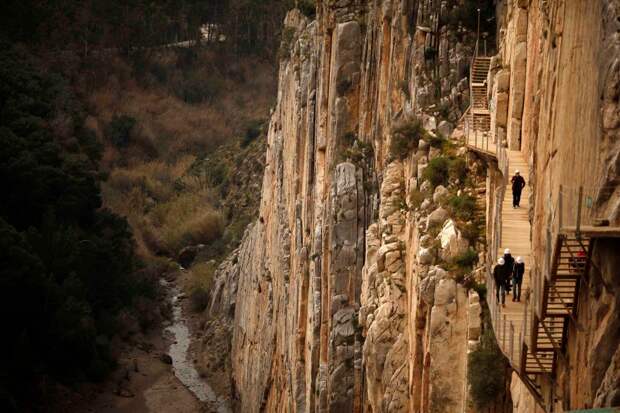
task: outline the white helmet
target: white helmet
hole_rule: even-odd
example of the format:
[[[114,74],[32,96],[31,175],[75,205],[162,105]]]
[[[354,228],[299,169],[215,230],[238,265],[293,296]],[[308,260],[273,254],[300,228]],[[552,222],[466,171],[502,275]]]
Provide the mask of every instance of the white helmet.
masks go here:
[[[519,170],[515,170],[515,174],[519,174],[521,172]]]
[[[520,256],[519,255],[516,259],[516,262],[520,264],[523,263],[523,258]]]
[[[509,248],[507,248],[504,250],[504,254],[510,254],[511,252]]]
[[[504,259],[500,257],[497,262],[498,262],[499,265],[503,265],[505,264],[505,260]]]

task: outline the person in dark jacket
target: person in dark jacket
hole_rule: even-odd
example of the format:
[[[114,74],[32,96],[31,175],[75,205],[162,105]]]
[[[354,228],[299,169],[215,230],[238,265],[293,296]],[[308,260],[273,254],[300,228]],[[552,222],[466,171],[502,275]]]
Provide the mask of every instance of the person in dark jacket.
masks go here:
[[[505,305],[505,295],[507,275],[505,261],[503,258],[499,258],[497,264],[493,270],[493,275],[495,283],[495,287],[496,297],[497,303],[500,303],[500,295],[501,297],[501,302],[502,306]]]
[[[522,283],[525,270],[525,266],[522,257],[518,256],[515,261],[512,272],[512,281],[514,289],[512,301],[516,301],[520,302],[521,288]]]
[[[510,249],[506,248],[504,251],[504,254],[503,259],[504,259],[507,270],[506,289],[506,293],[510,295],[511,285],[511,279],[512,271],[514,264],[514,258],[512,257]]]
[[[526,185],[524,178],[520,174],[519,170],[515,170],[515,175],[511,178],[513,198],[513,208],[517,208],[520,207],[520,202],[521,194],[523,189]]]

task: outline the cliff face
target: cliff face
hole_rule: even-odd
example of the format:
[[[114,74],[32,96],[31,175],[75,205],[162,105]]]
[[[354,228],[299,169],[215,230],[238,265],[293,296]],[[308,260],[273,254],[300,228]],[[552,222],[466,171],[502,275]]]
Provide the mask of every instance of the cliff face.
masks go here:
[[[481,304],[476,293],[464,287],[454,261],[471,247],[480,253],[480,264],[494,255],[483,242],[465,238],[461,221],[451,218],[446,198],[459,194],[488,195],[486,236],[491,243],[500,214],[494,193],[504,183],[495,166],[469,159],[469,185],[452,176],[447,187],[430,185],[423,171],[444,152],[423,139],[405,154],[394,154],[393,145],[399,126],[420,119],[429,134],[459,136],[458,121],[468,102],[467,70],[474,42],[467,30],[439,26],[440,16],[448,15],[447,3],[431,0],[394,0],[390,1],[334,0],[317,2],[317,19],[312,22],[295,10],[286,17],[281,56],[278,98],[270,123],[259,220],[249,228],[240,249],[222,267],[211,312],[232,319],[232,383],[239,411],[295,411],[452,412],[473,411],[467,380],[467,354],[479,345]],[[597,0],[595,8],[577,1],[506,1],[498,4],[499,52],[492,65],[492,123],[507,146],[526,152],[534,189],[531,214],[534,262],[543,263],[546,227],[551,220],[548,196],[563,181],[605,182],[593,203],[618,218],[617,71],[615,2]],[[567,366],[560,368],[555,395],[563,393],[558,409],[586,405],[608,405],[618,398],[618,288],[612,257],[616,243],[598,243],[593,253],[601,274],[588,289],[581,289],[579,318],[586,328],[569,336]],[[537,407],[516,375],[512,384],[512,398],[519,411],[533,411]],[[509,398],[497,401],[495,411],[500,411]],[[453,148],[455,159],[464,155],[463,149]]]
[[[401,162],[389,156],[390,138],[394,122],[433,104],[444,106],[448,121],[456,122],[467,101],[467,81],[457,69],[469,60],[461,43],[445,34],[432,33],[441,8],[433,1],[396,1],[379,4],[349,1],[319,3],[318,20],[311,22],[294,10],[286,18],[277,104],[270,123],[266,167],[259,221],[249,230],[238,254],[236,265],[238,275],[232,345],[232,374],[240,411],[388,411],[444,411],[447,406],[464,404],[466,389],[464,381],[468,334],[475,340],[479,330],[480,304],[445,271],[433,265],[430,235],[420,246],[419,238],[427,232],[426,216],[440,204],[428,199],[425,212],[410,212],[405,201],[410,191],[417,190],[424,166],[440,152],[425,144]],[[462,251],[468,244],[456,231],[447,235],[445,248]],[[424,117],[428,130],[438,130],[435,118]],[[430,62],[424,51],[437,47],[437,54]],[[444,121],[439,128],[448,135],[453,127]],[[448,215],[441,210],[437,222],[441,227]],[[426,258],[419,258],[418,246],[425,250]],[[361,160],[350,152],[362,152]],[[423,290],[419,282],[426,278]]]

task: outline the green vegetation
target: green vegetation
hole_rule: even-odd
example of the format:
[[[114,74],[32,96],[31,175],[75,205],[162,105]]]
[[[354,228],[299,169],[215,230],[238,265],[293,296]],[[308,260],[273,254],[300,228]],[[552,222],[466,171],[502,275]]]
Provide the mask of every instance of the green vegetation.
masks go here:
[[[216,268],[215,264],[211,261],[206,263],[203,262],[195,264],[191,267],[192,276],[190,290],[190,302],[192,311],[197,312],[202,312],[207,307],[210,297],[210,293],[213,285]]]
[[[451,179],[458,180],[462,183],[465,182],[468,172],[467,164],[465,160],[459,157],[454,157],[456,158],[451,159],[449,167],[449,174]]]
[[[482,410],[490,405],[501,395],[504,390],[505,377],[506,371],[506,361],[501,351],[497,346],[490,321],[488,312],[488,308],[484,306],[483,313],[484,327],[480,342],[479,348],[468,355],[468,381],[470,384],[470,394],[475,405],[478,410]]]
[[[454,195],[449,198],[447,202],[448,207],[451,212],[451,214],[460,220],[464,221],[468,221],[474,218],[475,209],[476,205],[475,202],[475,198],[467,194],[459,195]]]
[[[0,311],[5,315],[4,330],[5,336],[0,349],[5,358],[0,373],[0,391],[3,396],[2,411],[27,410],[23,404],[37,398],[43,376],[67,383],[83,380],[101,380],[115,364],[111,344],[115,336],[129,334],[128,320],[133,319],[140,326],[147,327],[156,320],[152,317],[157,290],[153,272],[134,258],[134,244],[129,226],[124,219],[101,207],[97,163],[100,152],[83,122],[83,109],[62,76],[41,72],[28,56],[14,50],[7,44],[2,44],[0,55],[0,86],[3,96],[0,106],[0,181],[4,194],[0,209],[0,254],[3,265],[0,271],[0,286],[4,295]],[[136,305],[149,310],[129,316]]]
[[[393,159],[403,159],[407,157],[411,151],[417,147],[420,140],[426,137],[426,132],[420,119],[415,118],[411,120],[398,123],[392,131],[392,138],[390,148],[390,154]]]
[[[433,187],[437,187],[439,185],[448,186],[449,168],[449,159],[443,156],[439,156],[430,160],[423,174],[424,179],[429,180]]]
[[[474,249],[470,248],[468,250],[459,255],[455,259],[455,264],[459,267],[463,269],[467,269],[472,270],[473,266],[478,260],[478,255]]]

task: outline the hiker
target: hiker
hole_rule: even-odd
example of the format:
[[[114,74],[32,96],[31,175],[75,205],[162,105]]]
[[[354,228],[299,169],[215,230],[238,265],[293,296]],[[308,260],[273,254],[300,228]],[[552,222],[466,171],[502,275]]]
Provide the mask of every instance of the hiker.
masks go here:
[[[507,270],[506,269],[507,274],[506,281],[506,293],[510,295],[511,285],[511,279],[512,271],[514,264],[514,259],[511,254],[510,248],[506,248],[504,251],[503,259],[504,259]]]
[[[572,273],[579,274],[583,272],[586,266],[586,260],[587,258],[585,253],[583,250],[579,250],[576,254],[576,256],[571,256],[569,259],[570,270]]]
[[[518,256],[515,261],[515,263],[512,272],[512,279],[514,288],[512,301],[520,302],[521,288],[522,283],[525,270],[525,267],[523,259],[521,256]]]
[[[507,274],[504,258],[499,257],[496,265],[493,270],[493,276],[495,281],[495,285],[496,299],[498,304],[500,301],[500,294],[501,296],[501,303],[503,307],[505,304],[505,294]]]
[[[520,170],[515,170],[515,175],[511,178],[513,198],[513,208],[520,208],[520,202],[521,194],[523,189],[526,185],[524,178],[520,174]]]

